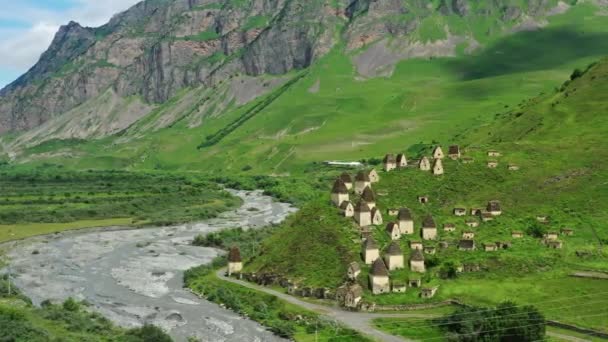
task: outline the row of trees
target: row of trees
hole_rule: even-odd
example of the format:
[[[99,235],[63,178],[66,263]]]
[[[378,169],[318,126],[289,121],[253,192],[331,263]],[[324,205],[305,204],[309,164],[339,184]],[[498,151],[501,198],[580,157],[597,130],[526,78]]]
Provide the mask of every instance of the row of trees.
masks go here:
[[[453,313],[439,320],[439,324],[446,333],[446,339],[450,341],[467,341],[526,342],[543,340],[545,335],[545,330],[546,322],[544,317],[537,308],[530,306],[518,306],[512,302],[503,302],[496,307],[491,309],[478,307],[461,307]]]

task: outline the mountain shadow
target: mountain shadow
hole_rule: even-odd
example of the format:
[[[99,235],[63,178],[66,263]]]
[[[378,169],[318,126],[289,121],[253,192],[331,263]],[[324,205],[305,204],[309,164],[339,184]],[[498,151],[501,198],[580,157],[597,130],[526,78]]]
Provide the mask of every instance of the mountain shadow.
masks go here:
[[[577,30],[573,27],[520,32],[502,39],[477,54],[448,62],[448,67],[455,73],[461,75],[464,80],[470,80],[505,75],[515,73],[552,69],[573,60],[585,57],[604,55],[608,55],[608,33],[587,33]]]

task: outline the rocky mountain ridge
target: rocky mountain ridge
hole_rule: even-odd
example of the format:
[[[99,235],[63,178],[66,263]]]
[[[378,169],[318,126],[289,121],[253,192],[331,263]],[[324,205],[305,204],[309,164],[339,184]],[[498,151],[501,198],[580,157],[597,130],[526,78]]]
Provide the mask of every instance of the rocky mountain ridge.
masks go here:
[[[465,44],[470,53],[481,44],[471,32],[458,32],[447,25],[436,27],[435,37],[426,37],[422,29],[427,19],[439,16],[463,18],[467,20],[486,17],[497,18],[488,28],[487,35],[502,34],[523,24],[534,22],[540,27],[545,16],[570,7],[565,2],[550,0],[533,0],[525,2],[510,0],[481,1],[457,0],[424,1],[420,0],[327,0],[321,1],[283,0],[146,0],[115,16],[104,26],[97,28],[85,28],[73,22],[61,27],[49,48],[32,69],[0,92],[0,133],[29,131],[20,142],[52,139],[104,137],[122,131],[149,115],[155,114],[157,123],[149,126],[155,129],[167,127],[181,115],[164,116],[153,111],[185,89],[201,90],[184,107],[208,108],[202,115],[219,115],[245,87],[256,90],[246,96],[247,101],[268,92],[288,79],[284,74],[306,68],[333,49],[340,48],[360,59],[357,67],[361,75],[368,77],[390,74],[390,66],[408,57],[453,55],[457,45]],[[221,96],[225,98],[220,105],[206,105],[199,95],[211,102]],[[234,78],[240,80],[241,85],[228,81]],[[534,25],[526,25],[523,29],[535,29]],[[371,47],[372,53],[364,54]]]

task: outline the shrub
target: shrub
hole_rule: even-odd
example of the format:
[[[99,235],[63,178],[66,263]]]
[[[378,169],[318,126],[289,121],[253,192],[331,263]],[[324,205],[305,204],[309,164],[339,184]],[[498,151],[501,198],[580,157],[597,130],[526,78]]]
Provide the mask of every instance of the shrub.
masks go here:
[[[166,334],[163,330],[153,325],[147,324],[141,327],[129,330],[125,335],[128,342],[173,342],[170,336]]]
[[[66,311],[75,312],[77,312],[80,308],[80,304],[73,299],[71,297],[64,301],[64,302],[62,306]]]

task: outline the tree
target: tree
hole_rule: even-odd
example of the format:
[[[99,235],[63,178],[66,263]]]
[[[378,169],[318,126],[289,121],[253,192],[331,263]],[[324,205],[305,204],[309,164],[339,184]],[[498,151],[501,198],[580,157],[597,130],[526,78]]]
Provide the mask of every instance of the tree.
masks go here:
[[[489,309],[477,307],[466,307],[460,308],[452,314],[440,319],[446,333],[446,338],[451,341],[485,341],[508,342],[521,342],[542,340],[545,335],[545,328],[546,322],[542,314],[534,306],[529,306],[519,307],[512,302],[505,302],[500,304],[495,309]]]
[[[141,327],[129,330],[125,335],[126,341],[131,342],[173,342],[170,336],[166,334],[163,330],[153,325],[147,324]]]

